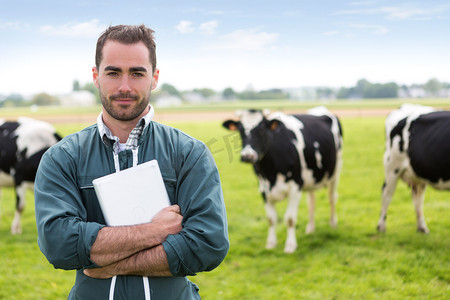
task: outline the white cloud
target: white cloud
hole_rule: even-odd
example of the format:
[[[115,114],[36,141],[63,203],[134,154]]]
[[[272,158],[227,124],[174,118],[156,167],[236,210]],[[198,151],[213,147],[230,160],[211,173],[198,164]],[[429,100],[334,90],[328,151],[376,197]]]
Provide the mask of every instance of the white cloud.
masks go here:
[[[386,14],[386,18],[396,20],[415,19],[417,20],[424,19],[431,19],[433,16],[438,15],[448,9],[448,7],[442,6],[443,7],[429,8],[425,9],[421,8],[409,7],[383,7],[379,10]]]
[[[261,50],[272,44],[276,42],[278,38],[278,34],[275,33],[259,32],[255,29],[241,29],[232,32],[223,36],[220,43],[219,47],[223,49],[236,50],[243,50],[248,51]]]
[[[101,32],[105,30],[107,26],[99,24],[99,20],[93,18],[93,20],[86,22],[79,23],[73,22],[59,26],[46,25],[41,27],[40,31],[46,34],[54,36],[59,36],[74,37],[78,38],[80,37],[85,38],[98,37]]]
[[[192,22],[188,21],[180,21],[178,25],[175,27],[179,32],[183,34],[190,33],[194,32],[194,28],[192,26]]]
[[[340,32],[338,31],[329,31],[321,33],[326,36],[338,35]]]
[[[200,26],[196,27],[195,27],[191,21],[184,20],[179,22],[177,26],[175,27],[180,33],[185,34],[196,32],[200,32],[201,34],[208,35],[212,35],[216,33],[216,29],[219,23],[215,20],[210,21],[200,24]]]
[[[351,28],[365,30],[367,30],[373,34],[378,35],[384,35],[388,33],[389,31],[389,29],[383,26],[379,25],[374,25],[356,24],[352,24],[348,26]]]
[[[338,11],[333,14],[336,15],[384,15],[386,19],[397,20],[423,20],[430,19],[443,13],[449,9],[450,5],[443,5],[435,7],[429,8],[416,7],[409,5],[403,5],[401,6],[387,6],[368,8],[361,9],[343,10]]]
[[[0,23],[0,29],[5,30],[3,29],[10,30],[19,30],[30,27],[29,26],[29,25],[24,23],[18,22],[7,22],[3,23]]]
[[[225,13],[224,11],[220,10],[211,10],[213,11],[208,11],[207,14],[212,15],[224,15]]]
[[[374,4],[376,4],[376,1],[356,1],[358,2],[353,2],[349,3],[349,5],[358,6],[368,6]]]
[[[214,20],[212,21],[206,22],[201,24],[199,27],[200,32],[201,32],[206,35],[213,35],[216,31],[216,27],[218,26],[218,22]]]

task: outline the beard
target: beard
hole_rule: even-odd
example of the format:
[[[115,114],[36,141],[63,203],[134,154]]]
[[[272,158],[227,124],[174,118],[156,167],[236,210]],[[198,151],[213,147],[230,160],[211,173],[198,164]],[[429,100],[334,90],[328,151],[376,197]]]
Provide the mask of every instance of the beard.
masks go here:
[[[116,93],[112,95],[107,98],[102,92],[99,86],[99,93],[102,104],[107,113],[115,119],[121,121],[130,121],[134,120],[140,116],[144,110],[148,107],[151,91],[147,94],[140,98],[137,94],[131,93]],[[132,99],[132,104],[119,105],[119,107],[113,105],[113,102],[119,98],[125,98]]]

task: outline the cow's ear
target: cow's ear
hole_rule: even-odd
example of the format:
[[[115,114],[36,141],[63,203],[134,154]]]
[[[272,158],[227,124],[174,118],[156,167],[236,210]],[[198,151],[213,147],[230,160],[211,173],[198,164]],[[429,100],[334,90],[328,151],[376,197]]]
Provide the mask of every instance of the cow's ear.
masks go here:
[[[232,120],[228,120],[223,122],[222,126],[228,129],[228,130],[232,130],[233,131],[238,129],[238,123],[236,121]]]
[[[277,129],[278,127],[280,122],[278,120],[274,119],[275,120],[271,120],[269,124],[269,128],[273,131]]]

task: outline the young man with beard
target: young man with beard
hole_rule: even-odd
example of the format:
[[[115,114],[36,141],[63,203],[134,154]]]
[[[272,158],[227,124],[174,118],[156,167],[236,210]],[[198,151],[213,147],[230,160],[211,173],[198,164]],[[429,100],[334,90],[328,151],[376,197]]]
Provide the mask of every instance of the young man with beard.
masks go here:
[[[226,214],[218,171],[212,156],[204,144],[176,129],[152,121],[154,111],[149,102],[151,91],[157,87],[159,72],[156,65],[155,45],[152,30],[144,26],[119,25],[108,28],[97,41],[96,65],[93,69],[93,80],[100,93],[103,108],[96,124],[69,136],[45,153],[39,168],[35,185],[35,203],[39,247],[54,267],[68,270],[77,269],[76,280],[68,299],[199,299],[198,287],[185,277],[199,272],[212,270],[222,262],[229,248]],[[107,227],[91,182],[96,178],[149,161],[154,159],[158,161],[167,191],[172,205],[159,212],[150,223],[130,226]]]

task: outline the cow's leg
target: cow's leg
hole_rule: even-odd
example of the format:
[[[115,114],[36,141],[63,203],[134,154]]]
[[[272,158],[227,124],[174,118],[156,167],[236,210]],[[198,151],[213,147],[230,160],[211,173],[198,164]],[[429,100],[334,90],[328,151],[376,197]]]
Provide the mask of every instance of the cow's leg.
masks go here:
[[[274,202],[269,200],[265,202],[265,208],[269,226],[268,231],[268,235],[266,245],[267,250],[268,249],[274,249],[277,243],[276,230],[277,217],[277,213],[274,204]]]
[[[386,179],[383,185],[382,192],[382,204],[379,221],[378,220],[377,230],[380,232],[385,232],[386,230],[386,226],[387,210],[389,205],[391,201],[397,185],[398,177],[395,173],[396,172],[392,172],[390,175],[386,176]]]
[[[417,220],[417,231],[420,232],[425,233],[429,233],[429,230],[425,221],[423,210],[424,197],[426,188],[426,184],[416,184],[412,186],[412,198],[415,208]]]
[[[301,191],[298,190],[298,186],[296,184],[291,187],[288,198],[288,203],[284,218],[285,223],[287,227],[287,237],[284,252],[287,253],[292,253],[296,250],[297,246],[297,242],[295,230],[297,219],[298,208],[300,201],[301,195]]]
[[[21,220],[21,216],[25,206],[25,201],[27,186],[25,183],[21,183],[20,185],[16,186],[15,191],[16,189],[16,207],[14,219],[13,219],[11,227],[11,233],[14,234],[18,234],[22,233]]]
[[[309,191],[307,195],[308,209],[308,214],[309,218],[308,223],[306,227],[306,234],[309,234],[314,232],[315,230],[315,222],[314,218],[315,214],[315,195],[313,191]]]
[[[334,180],[331,181],[328,188],[329,199],[330,209],[330,225],[332,228],[336,228],[338,223],[338,219],[336,209],[338,198],[338,193],[337,189],[338,183],[339,174],[338,173]]]

